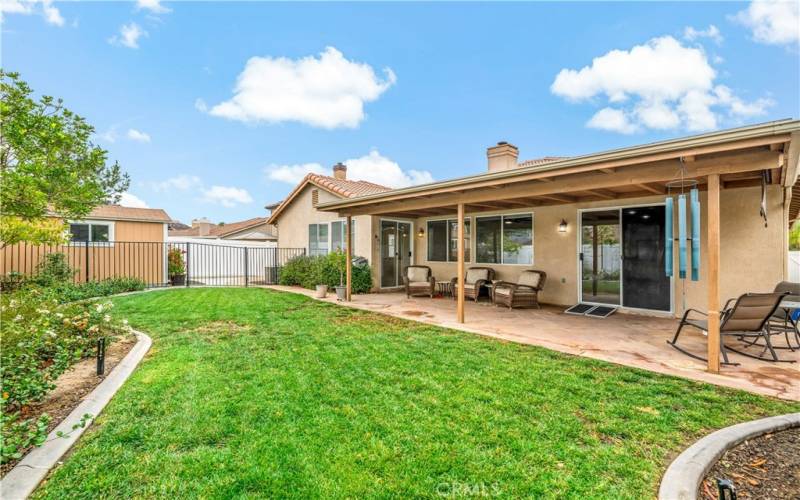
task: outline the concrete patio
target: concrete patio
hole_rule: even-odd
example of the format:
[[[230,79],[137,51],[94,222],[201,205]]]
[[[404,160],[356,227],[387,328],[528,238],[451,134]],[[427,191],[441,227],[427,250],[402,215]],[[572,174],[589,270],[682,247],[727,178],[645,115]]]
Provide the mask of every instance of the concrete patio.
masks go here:
[[[407,297],[401,293],[382,293],[378,294],[353,295],[351,303],[337,302],[341,305],[377,312],[434,325],[461,330],[508,341],[540,346],[565,353],[593,358],[628,366],[781,398],[800,401],[800,363],[775,363],[757,360],[731,353],[731,362],[741,362],[741,366],[723,366],[719,375],[706,371],[706,364],[682,354],[665,343],[675,332],[678,320],[619,313],[605,319],[596,319],[562,314],[563,308],[544,306],[541,310],[527,309],[510,310],[494,306],[484,299],[477,303],[466,301],[466,323],[456,323],[455,302],[448,298]],[[704,354],[706,349],[705,338],[698,330],[686,329],[680,342],[693,352]],[[313,296],[313,291],[295,287],[272,286],[268,288]],[[800,361],[800,351],[779,350],[779,354],[782,358]],[[324,301],[337,303],[334,293],[329,295]],[[783,337],[775,337],[775,345],[784,345]],[[757,348],[749,348],[754,352],[758,352]]]

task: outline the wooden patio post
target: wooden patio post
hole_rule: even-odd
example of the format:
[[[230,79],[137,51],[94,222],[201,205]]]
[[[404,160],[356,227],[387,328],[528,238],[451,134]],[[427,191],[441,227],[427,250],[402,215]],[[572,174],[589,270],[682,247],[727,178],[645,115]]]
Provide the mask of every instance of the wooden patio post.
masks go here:
[[[346,258],[346,301],[351,301],[352,277],[352,217],[348,215],[346,218],[346,250],[345,254]]]
[[[707,289],[708,293],[708,325],[707,348],[708,365],[707,370],[714,373],[718,373],[720,369],[720,289],[719,285],[720,257],[720,174],[709,174],[707,185],[707,225],[708,281]]]
[[[460,324],[465,322],[465,313],[464,309],[465,301],[464,281],[465,277],[464,252],[464,203],[458,203],[457,208],[457,275],[458,279],[457,284],[457,320]]]

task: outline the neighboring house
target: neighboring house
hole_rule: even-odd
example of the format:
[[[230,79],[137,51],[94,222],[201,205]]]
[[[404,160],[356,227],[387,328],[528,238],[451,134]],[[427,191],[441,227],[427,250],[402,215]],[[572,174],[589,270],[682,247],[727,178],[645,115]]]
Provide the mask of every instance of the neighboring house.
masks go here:
[[[0,270],[2,274],[14,271],[26,274],[34,273],[45,255],[52,253],[62,253],[66,255],[71,266],[77,271],[75,277],[76,281],[98,280],[116,276],[130,276],[140,278],[151,284],[166,283],[165,271],[166,261],[165,245],[168,225],[171,219],[163,209],[125,207],[118,205],[102,205],[97,207],[83,220],[67,221],[71,241],[64,245],[54,245],[34,246],[23,243],[3,248]]]
[[[278,248],[304,248],[309,255],[323,255],[332,250],[344,250],[346,239],[345,220],[333,213],[317,210],[319,204],[385,192],[391,189],[367,181],[347,179],[347,167],[340,163],[333,167],[333,177],[311,173],[304,178],[279,205],[267,205],[267,209],[272,211],[268,223],[276,225],[278,229]],[[377,230],[376,220],[369,216],[353,217],[353,254],[371,260],[374,253],[372,233]]]
[[[241,221],[215,224],[204,218],[193,220],[190,227],[179,223],[173,225],[180,224],[183,228],[174,227],[168,230],[169,241],[182,241],[201,240],[207,242],[214,240],[219,243],[242,244],[246,243],[258,246],[273,246],[277,240],[277,235],[274,226],[267,223],[267,217],[258,217]]]
[[[718,288],[722,302],[746,292],[766,292],[788,277],[788,222],[797,218],[800,207],[796,185],[800,147],[800,121],[785,120],[569,158],[551,157],[519,163],[517,147],[504,142],[487,149],[487,173],[407,188],[336,197],[308,177],[286,203],[295,213],[284,223],[280,210],[273,217],[292,239],[284,244],[304,244],[309,238],[299,233],[317,221],[344,220],[348,215],[358,220],[355,253],[369,258],[379,287],[392,290],[402,283],[403,268],[410,264],[429,265],[437,280],[449,280],[457,275],[457,210],[464,210],[465,233],[465,266],[489,266],[496,270],[496,279],[515,281],[523,269],[540,269],[548,274],[541,301],[556,304],[605,304],[635,310],[679,316],[688,306],[706,311],[710,294]],[[677,187],[671,183],[683,176],[698,181],[700,205],[700,261],[698,281],[665,275],[665,198],[675,199],[673,259],[678,263]],[[710,252],[719,252],[719,261],[709,259]],[[320,191],[315,203],[312,191]],[[712,236],[718,231],[720,243]]]

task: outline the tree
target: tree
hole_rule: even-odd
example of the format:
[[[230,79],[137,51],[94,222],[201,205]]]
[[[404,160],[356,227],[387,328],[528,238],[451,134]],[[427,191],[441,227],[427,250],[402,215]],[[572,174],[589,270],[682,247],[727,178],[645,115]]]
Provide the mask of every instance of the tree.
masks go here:
[[[103,203],[116,202],[129,185],[129,178],[116,163],[107,165],[107,151],[93,144],[90,139],[95,129],[82,118],[64,107],[61,99],[43,96],[37,100],[31,97],[32,90],[17,74],[0,70],[0,240],[4,246],[24,241],[37,244],[62,242],[65,237],[64,220],[85,218],[93,208]]]
[[[791,227],[789,234],[789,250],[794,250],[792,251],[800,250],[800,222],[796,221]]]

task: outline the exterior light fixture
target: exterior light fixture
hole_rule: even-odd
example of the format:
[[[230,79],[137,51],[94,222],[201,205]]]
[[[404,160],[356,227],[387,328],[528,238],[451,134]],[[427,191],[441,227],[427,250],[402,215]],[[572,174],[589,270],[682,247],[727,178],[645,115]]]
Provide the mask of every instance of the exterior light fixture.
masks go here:
[[[419,238],[423,238],[425,233],[424,229],[422,228],[420,228],[417,233]]]
[[[562,219],[558,226],[558,232],[562,233],[566,233],[568,225],[567,221],[564,219]]]

